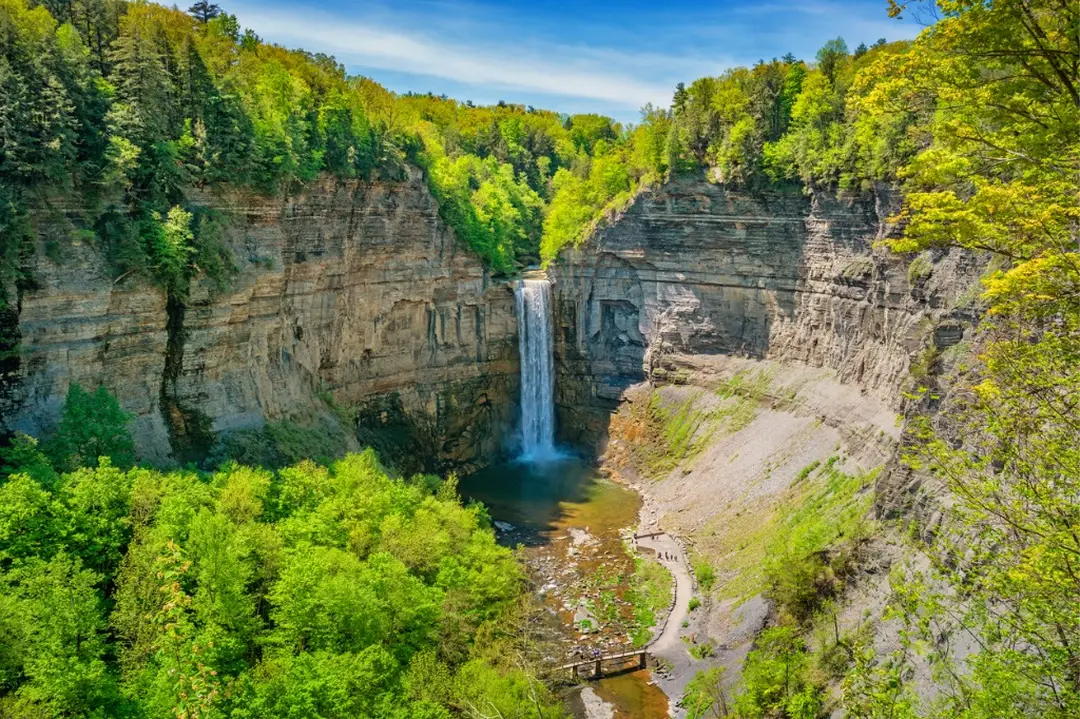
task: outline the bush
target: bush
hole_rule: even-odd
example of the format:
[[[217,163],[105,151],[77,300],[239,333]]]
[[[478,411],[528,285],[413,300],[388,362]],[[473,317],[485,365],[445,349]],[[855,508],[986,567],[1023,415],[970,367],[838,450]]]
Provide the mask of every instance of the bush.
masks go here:
[[[711,642],[707,642],[699,644],[695,644],[690,647],[689,652],[694,659],[701,660],[711,657],[715,655],[715,650]]]
[[[708,562],[702,560],[694,563],[694,571],[700,588],[707,592],[711,590],[715,581],[715,576],[713,568]]]
[[[920,285],[926,281],[933,272],[933,264],[928,255],[924,253],[917,256],[910,264],[907,271],[908,284],[913,287]]]
[[[688,605],[689,611],[693,611],[697,609],[701,606],[701,601],[698,597],[694,596],[690,600]]]
[[[748,718],[781,717],[788,719],[817,719],[822,713],[824,702],[824,689],[811,670],[811,658],[803,641],[792,627],[781,626],[765,630],[758,637],[754,649],[747,655],[743,670],[743,690],[735,702],[739,716]]]

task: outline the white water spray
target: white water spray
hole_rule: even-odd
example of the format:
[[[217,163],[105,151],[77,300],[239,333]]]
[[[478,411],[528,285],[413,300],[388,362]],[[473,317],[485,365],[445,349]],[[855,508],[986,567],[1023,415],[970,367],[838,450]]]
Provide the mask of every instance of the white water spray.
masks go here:
[[[519,282],[515,290],[518,322],[521,366],[522,452],[522,458],[528,460],[556,457],[554,443],[554,369],[551,308],[552,302],[551,283],[546,279],[524,279]]]

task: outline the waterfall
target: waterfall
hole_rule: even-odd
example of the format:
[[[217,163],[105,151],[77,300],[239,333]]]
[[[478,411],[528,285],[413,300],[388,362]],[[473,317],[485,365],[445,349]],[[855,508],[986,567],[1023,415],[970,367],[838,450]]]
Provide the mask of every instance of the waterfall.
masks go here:
[[[554,441],[554,368],[552,332],[552,295],[550,282],[546,279],[524,279],[519,282],[515,290],[519,335],[521,366],[522,452],[524,460],[555,456]]]

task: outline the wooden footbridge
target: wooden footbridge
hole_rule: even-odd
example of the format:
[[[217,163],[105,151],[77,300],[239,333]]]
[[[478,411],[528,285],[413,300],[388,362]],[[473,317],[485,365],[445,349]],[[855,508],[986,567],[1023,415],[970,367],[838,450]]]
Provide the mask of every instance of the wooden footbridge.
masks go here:
[[[586,668],[590,670],[584,678],[593,679],[599,679],[606,675],[632,670],[643,669],[647,668],[647,653],[645,649],[639,649],[613,654],[596,656],[591,658],[578,660],[563,665],[560,669],[570,671],[572,680],[582,678],[581,668]]]

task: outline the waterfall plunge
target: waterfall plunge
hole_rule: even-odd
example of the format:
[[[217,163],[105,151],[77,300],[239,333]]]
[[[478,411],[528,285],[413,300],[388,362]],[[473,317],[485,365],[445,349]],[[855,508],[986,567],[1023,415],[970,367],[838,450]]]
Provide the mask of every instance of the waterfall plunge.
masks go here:
[[[554,370],[551,309],[552,301],[551,283],[545,279],[525,279],[520,281],[515,289],[521,363],[522,459],[533,460],[555,457],[554,438]]]

